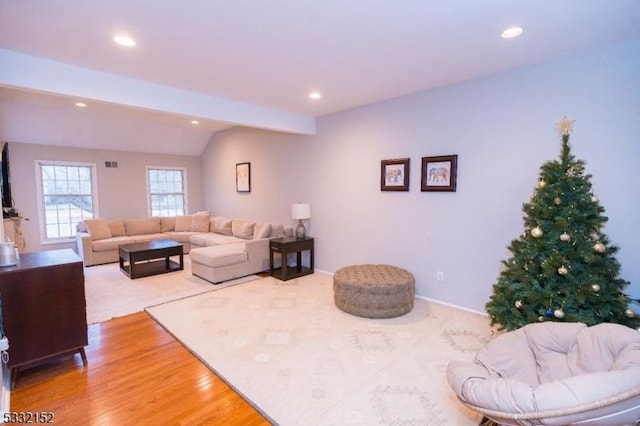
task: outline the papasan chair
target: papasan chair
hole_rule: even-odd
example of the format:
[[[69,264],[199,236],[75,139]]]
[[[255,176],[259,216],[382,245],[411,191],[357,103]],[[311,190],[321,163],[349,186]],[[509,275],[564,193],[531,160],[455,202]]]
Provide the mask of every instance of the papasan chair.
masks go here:
[[[640,417],[640,331],[621,325],[605,323],[589,327],[581,323],[542,322],[528,325],[496,337],[476,353],[475,362],[452,361],[447,368],[447,381],[463,404],[497,423],[505,425],[636,425]]]

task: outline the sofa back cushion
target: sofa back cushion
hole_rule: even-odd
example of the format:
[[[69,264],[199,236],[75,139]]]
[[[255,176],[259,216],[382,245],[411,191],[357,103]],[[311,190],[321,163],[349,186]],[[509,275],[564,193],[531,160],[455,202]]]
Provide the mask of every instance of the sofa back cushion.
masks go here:
[[[191,227],[190,231],[199,232],[209,232],[210,213],[207,211],[202,212],[198,212],[193,215]]]
[[[224,235],[229,235],[229,236],[233,235],[232,228],[232,220],[228,218],[220,216],[215,216],[211,218],[211,222],[210,229],[212,232]]]
[[[126,219],[124,220],[126,232],[128,236],[149,234],[161,232],[161,222],[159,217],[148,217],[150,218],[132,219]]]
[[[110,229],[112,238],[113,237],[117,237],[126,236],[126,232],[123,219],[118,219],[116,220],[110,221],[109,220],[108,225]]]
[[[93,240],[100,240],[110,238],[112,237],[111,231],[108,223],[105,219],[97,218],[95,219],[91,219],[84,221],[87,229]]]
[[[232,219],[232,232],[233,236],[244,239],[252,239],[253,237],[255,222],[250,222],[245,220],[239,219]]]
[[[193,219],[193,215],[185,215],[183,216],[177,216],[175,219],[175,228],[174,228],[176,232],[182,232],[191,231],[192,223]]]
[[[176,217],[161,217],[161,232],[167,232],[174,231],[175,229],[176,221]]]

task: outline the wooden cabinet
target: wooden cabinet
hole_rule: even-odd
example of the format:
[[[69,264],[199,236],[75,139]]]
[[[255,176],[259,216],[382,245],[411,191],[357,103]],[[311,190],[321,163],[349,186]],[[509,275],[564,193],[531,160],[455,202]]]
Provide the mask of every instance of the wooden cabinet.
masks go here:
[[[83,262],[72,249],[25,253],[21,254],[17,265],[0,268],[0,295],[2,302],[2,308],[4,332],[9,342],[9,359],[7,365],[12,373],[12,387],[15,383],[19,368],[40,360],[59,355],[79,352],[85,365],[87,364],[84,347],[88,344]]]

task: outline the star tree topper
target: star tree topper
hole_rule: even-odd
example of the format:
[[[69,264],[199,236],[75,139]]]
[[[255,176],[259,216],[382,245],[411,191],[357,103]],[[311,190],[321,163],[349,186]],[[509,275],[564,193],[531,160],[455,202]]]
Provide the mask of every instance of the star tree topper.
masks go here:
[[[565,115],[562,120],[558,123],[556,124],[556,128],[561,135],[570,135],[568,134],[572,132],[573,123],[577,120],[569,120]]]

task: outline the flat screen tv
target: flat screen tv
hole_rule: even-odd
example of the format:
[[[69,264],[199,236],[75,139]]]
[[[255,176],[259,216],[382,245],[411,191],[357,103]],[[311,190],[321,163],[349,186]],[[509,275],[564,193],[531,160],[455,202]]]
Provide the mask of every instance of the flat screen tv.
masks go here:
[[[8,209],[13,209],[13,201],[11,192],[10,171],[9,156],[8,143],[5,143],[2,152],[2,159],[0,165],[1,170],[0,174],[2,193],[2,199],[3,213],[6,207]]]

